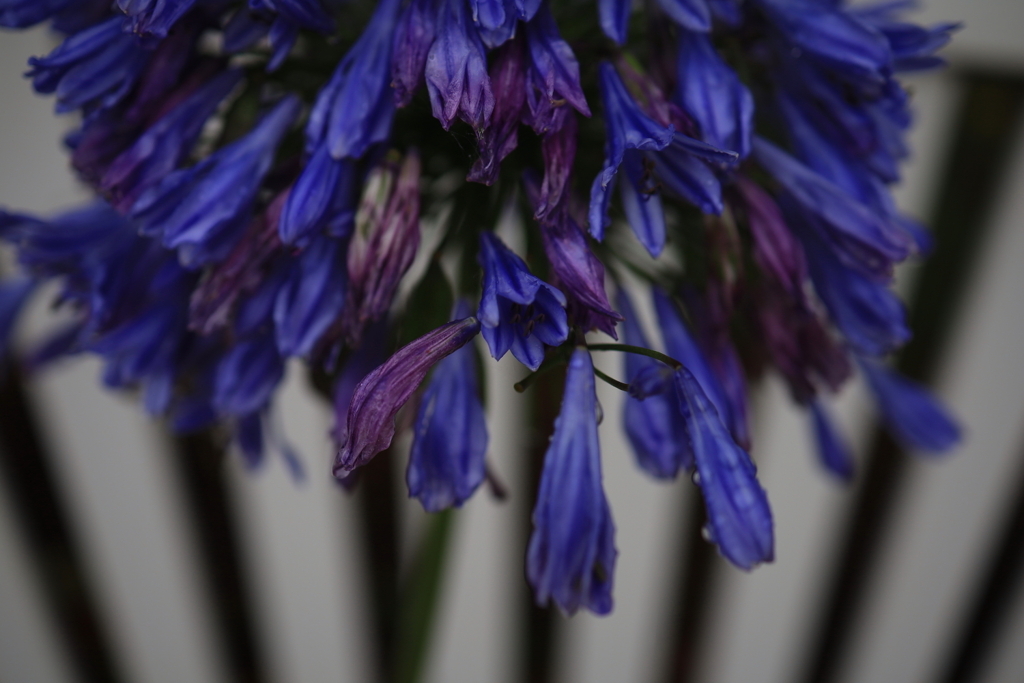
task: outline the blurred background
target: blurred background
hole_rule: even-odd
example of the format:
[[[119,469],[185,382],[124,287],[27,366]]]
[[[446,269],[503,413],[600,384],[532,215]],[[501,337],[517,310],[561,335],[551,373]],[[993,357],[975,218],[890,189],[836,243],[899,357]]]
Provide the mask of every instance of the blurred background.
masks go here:
[[[0,390],[0,683],[101,681],[227,683],[408,681],[526,683],[1015,683],[1024,680],[1024,316],[1024,2],[1018,0],[931,0],[913,18],[923,24],[956,19],[966,24],[945,52],[950,69],[910,78],[918,124],[899,197],[903,209],[933,226],[939,246],[930,260],[905,265],[898,278],[917,335],[897,362],[905,372],[931,384],[963,422],[966,443],[948,457],[930,458],[902,452],[880,432],[861,385],[853,381],[834,411],[857,447],[859,471],[852,487],[839,486],[817,465],[804,416],[791,405],[782,384],[771,377],[755,390],[755,460],[775,513],[776,562],[746,574],[728,565],[699,536],[701,501],[686,478],[669,485],[653,482],[635,467],[620,430],[620,393],[603,384],[597,388],[606,418],[601,427],[605,486],[619,532],[614,614],[605,619],[582,613],[571,619],[532,607],[522,569],[535,476],[533,454],[546,438],[520,428],[532,410],[544,411],[544,385],[519,396],[510,388],[525,372],[513,361],[489,364],[490,457],[509,494],[503,502],[482,489],[463,509],[433,522],[399,489],[405,463],[401,443],[377,480],[396,484],[376,497],[371,486],[346,494],[330,478],[332,416],[299,365],[291,366],[276,417],[304,460],[307,477],[297,483],[278,458],[252,473],[207,435],[175,439],[143,414],[134,397],[102,391],[96,362],[81,357],[27,378],[7,360]],[[74,122],[53,116],[51,99],[34,96],[23,75],[27,58],[50,50],[52,37],[40,30],[0,34],[0,206],[47,215],[88,199],[70,174],[60,140]],[[39,292],[15,348],[38,338],[53,292]],[[400,652],[379,647],[378,634],[411,630],[414,641]],[[410,624],[432,612],[424,643]],[[422,550],[430,543],[448,546],[444,561]],[[619,376],[621,358],[602,357],[606,372]],[[418,591],[415,579],[436,584],[436,591]]]

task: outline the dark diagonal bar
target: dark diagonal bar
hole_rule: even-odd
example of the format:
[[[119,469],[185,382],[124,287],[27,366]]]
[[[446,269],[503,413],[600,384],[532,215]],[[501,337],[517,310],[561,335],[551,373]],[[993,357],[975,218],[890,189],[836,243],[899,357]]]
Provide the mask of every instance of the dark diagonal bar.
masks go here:
[[[994,201],[1003,183],[1013,139],[1020,126],[1024,93],[1024,79],[974,72],[960,74],[966,90],[956,120],[953,143],[946,160],[931,221],[937,248],[925,263],[910,300],[909,321],[915,336],[899,357],[898,368],[908,376],[927,383],[938,368],[978,252],[988,231]],[[864,467],[863,481],[852,507],[853,514],[837,553],[820,612],[809,635],[810,657],[799,680],[803,683],[830,683],[837,679],[867,589],[871,584],[879,551],[890,522],[894,503],[902,490],[908,455],[886,434],[877,428]]]

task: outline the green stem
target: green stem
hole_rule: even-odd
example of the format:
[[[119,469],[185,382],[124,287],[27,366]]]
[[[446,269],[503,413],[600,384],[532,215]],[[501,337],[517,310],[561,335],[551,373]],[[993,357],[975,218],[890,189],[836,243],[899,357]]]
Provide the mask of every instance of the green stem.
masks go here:
[[[639,354],[659,361],[671,367],[675,370],[681,369],[684,365],[674,358],[653,350],[628,344],[608,343],[592,344],[587,347],[590,351],[614,351]]]
[[[628,392],[629,385],[613,378],[604,373],[595,367],[594,370],[595,376],[616,388]]]
[[[514,385],[514,389],[519,393],[523,393],[534,381],[545,374],[553,368],[563,365],[567,362],[567,355],[563,352],[559,351],[558,353],[545,361],[536,370]]]

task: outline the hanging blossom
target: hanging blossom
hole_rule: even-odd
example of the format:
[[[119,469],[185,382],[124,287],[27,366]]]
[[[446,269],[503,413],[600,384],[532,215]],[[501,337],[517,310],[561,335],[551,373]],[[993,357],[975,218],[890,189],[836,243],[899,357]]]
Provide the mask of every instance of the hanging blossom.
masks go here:
[[[621,419],[639,469],[660,480],[690,472],[706,503],[706,537],[731,563],[746,570],[774,558],[774,522],[752,455],[747,386],[766,369],[777,371],[806,415],[824,469],[844,481],[856,478],[856,458],[829,404],[853,373],[862,373],[888,429],[908,450],[944,452],[959,442],[961,426],[924,386],[900,375],[887,361],[914,333],[892,283],[897,265],[937,247],[923,226],[900,212],[890,193],[906,157],[912,105],[898,75],[937,66],[956,24],[919,27],[901,18],[906,2],[867,6],[805,0],[601,0],[571,7],[549,0],[0,0],[0,27],[23,28],[46,23],[62,37],[56,49],[28,60],[31,87],[79,122],[65,140],[72,167],[98,198],[84,207],[46,218],[0,210],[0,238],[14,246],[22,273],[0,284],[0,347],[5,348],[27,299],[55,279],[65,317],[23,353],[23,363],[37,369],[64,355],[90,353],[102,359],[104,385],[137,391],[146,410],[180,432],[222,426],[250,466],[276,451],[298,477],[301,461],[273,425],[272,410],[291,358],[300,358],[334,397],[335,475],[351,486],[359,469],[409,430],[408,490],[429,512],[464,505],[487,477],[488,434],[475,335],[496,360],[509,352],[531,372],[565,372],[563,403],[545,456],[525,574],[539,603],[603,614],[611,610],[615,561],[614,522],[603,488],[595,378],[628,388]],[[624,383],[594,370],[592,351],[625,350]],[[571,24],[581,11],[596,28],[588,36]],[[608,347],[597,332],[626,343]],[[638,281],[648,292],[626,293]]]

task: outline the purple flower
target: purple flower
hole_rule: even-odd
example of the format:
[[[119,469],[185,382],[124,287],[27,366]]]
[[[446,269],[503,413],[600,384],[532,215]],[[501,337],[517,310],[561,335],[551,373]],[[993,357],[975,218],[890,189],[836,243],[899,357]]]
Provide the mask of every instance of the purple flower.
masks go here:
[[[615,528],[603,489],[597,423],[597,406],[592,362],[588,351],[581,347],[574,351],[569,363],[561,410],[545,457],[540,487],[532,518],[534,528],[527,551],[527,576],[540,606],[552,600],[563,613],[571,614],[583,607],[597,614],[608,614],[612,608],[612,588],[617,551],[614,544]]]
[[[141,47],[135,38],[122,32],[120,19],[115,17],[70,36],[46,57],[32,58],[28,62],[32,68],[27,75],[33,79],[33,87],[39,94],[55,94],[57,99],[57,113],[63,113],[82,108],[108,108],[120,102],[130,91],[147,64],[149,52]]]
[[[317,343],[341,315],[345,305],[346,287],[345,242],[326,236],[322,236],[313,240],[294,261],[290,273],[276,296],[273,313],[276,333],[277,348],[283,356],[310,356]]]
[[[507,42],[495,51],[489,76],[495,96],[494,107],[490,123],[478,135],[480,156],[473,165],[467,177],[469,181],[492,185],[497,179],[501,161],[517,147],[517,133],[526,99],[526,85],[523,41],[518,38]]]
[[[172,26],[195,4],[196,0],[116,0],[118,8],[128,15],[128,24],[134,33],[154,36],[160,38],[166,37]]]
[[[809,408],[811,412],[813,430],[818,453],[822,463],[828,471],[843,481],[848,481],[853,478],[854,470],[854,463],[849,446],[832,421],[824,407],[821,400],[817,399],[811,401]]]
[[[630,385],[630,396],[625,399],[623,410],[623,425],[639,466],[651,476],[661,479],[674,479],[680,470],[690,470],[693,466],[693,458],[684,424],[680,417],[675,383],[671,381],[642,397],[635,395],[634,383],[641,381],[647,372],[661,373],[668,369],[662,363],[638,354],[629,353],[625,354],[626,378]],[[651,348],[625,290],[619,290],[616,303],[624,315],[624,342],[631,345]]]
[[[736,187],[741,198],[753,242],[753,257],[764,275],[772,279],[796,301],[805,301],[803,289],[808,278],[806,261],[802,247],[789,230],[778,207],[770,195],[754,182],[741,176],[736,179]]]
[[[539,134],[562,128],[562,120],[567,114],[566,103],[587,117],[591,113],[581,88],[579,65],[569,45],[560,36],[548,5],[544,4],[533,20],[526,25],[526,38],[531,61],[529,85],[526,92],[530,113],[528,124]]]
[[[312,156],[321,145],[326,145],[333,159],[361,158],[371,145],[382,142],[388,138],[395,109],[393,97],[390,92],[391,52],[400,0],[382,0],[377,6],[372,18],[360,37],[339,64],[329,82],[319,94],[308,121],[306,132],[306,152]]]
[[[590,232],[596,239],[601,240],[608,222],[609,185],[616,175],[627,150],[661,150],[668,146],[672,140],[674,129],[671,125],[663,126],[656,122],[643,112],[630,95],[613,66],[607,62],[601,62],[599,82],[606,123],[605,161],[602,170],[592,184],[589,214]]]
[[[396,28],[392,53],[391,86],[394,90],[394,100],[397,107],[407,106],[412,100],[414,93],[424,81],[424,73],[428,53],[435,39],[437,14],[436,0],[411,0],[402,14]]]
[[[874,395],[886,424],[899,441],[909,448],[935,453],[939,453],[950,449],[960,441],[961,433],[960,428],[944,406],[923,386],[891,370],[884,365],[870,358],[860,357],[859,364]]]
[[[341,480],[355,469],[367,463],[373,456],[389,447],[395,432],[394,419],[399,410],[412,395],[435,364],[469,342],[480,331],[480,324],[475,318],[471,317],[449,323],[417,339],[398,350],[382,365],[375,369],[360,382],[354,391],[347,413],[346,426],[341,439],[342,443],[334,463],[333,474]]]
[[[542,141],[542,155],[544,163],[544,173],[538,196],[534,202],[535,208],[535,218],[542,221],[562,208],[567,208],[572,169],[577,150],[577,121],[574,112],[568,112],[562,119],[560,127],[547,132]]]
[[[478,392],[475,355],[472,345],[465,345],[438,363],[421,401],[414,428],[414,436],[406,477],[410,496],[419,499],[426,512],[436,512],[453,506],[460,507],[472,494],[485,478],[485,455],[488,443],[486,423]],[[456,313],[456,317],[468,315],[468,307],[463,304]]]
[[[698,476],[697,480],[704,497],[711,540],[728,560],[741,569],[748,570],[761,563],[774,560],[774,540],[772,516],[766,494],[756,479],[756,469],[747,452],[735,443],[726,429],[715,407],[706,394],[703,383],[684,367],[676,373],[677,394],[692,448]]]
[[[510,349],[517,359],[532,370],[536,370],[544,359],[545,345],[557,346],[566,340],[569,332],[565,310],[566,298],[562,292],[532,275],[523,261],[490,232],[482,232],[479,259],[484,271],[483,293],[478,312],[484,338],[494,358],[499,360]]]
[[[297,97],[289,96],[284,99],[259,122],[248,135],[215,153],[194,167],[176,171],[142,194],[131,209],[131,217],[137,221],[143,234],[160,236],[165,247],[177,250],[182,263],[194,268],[223,258],[230,252],[236,240],[251,218],[252,205],[264,176],[270,168],[278,142],[288,130],[302,107]]]
[[[717,148],[734,151],[743,159],[749,154],[753,127],[754,101],[749,91],[742,83],[734,71],[718,55],[709,37],[703,34],[681,31],[677,70],[679,82],[675,99],[694,120],[700,129],[702,140]]]
[[[475,29],[467,19],[465,0],[441,0],[437,37],[428,53],[425,76],[434,117],[448,130],[457,116],[477,130],[483,129],[490,121],[495,102],[486,65],[485,49]]]
[[[711,12],[706,0],[657,0],[659,6],[670,18],[684,29],[696,32],[708,32],[711,28]]]
[[[603,31],[606,35],[621,46],[626,40],[632,0],[598,0],[597,4],[600,24]]]
[[[130,148],[114,160],[103,177],[101,188],[110,194],[113,205],[121,212],[127,212],[142,193],[178,167],[190,151],[202,130],[204,124],[220,103],[242,79],[241,71],[234,70],[220,73],[146,131]]]
[[[418,152],[412,151],[406,157],[400,169],[386,163],[372,173],[367,182],[354,233],[348,251],[349,286],[343,321],[346,337],[356,345],[366,325],[384,315],[391,305],[400,280],[412,263],[419,247],[420,163]]]

